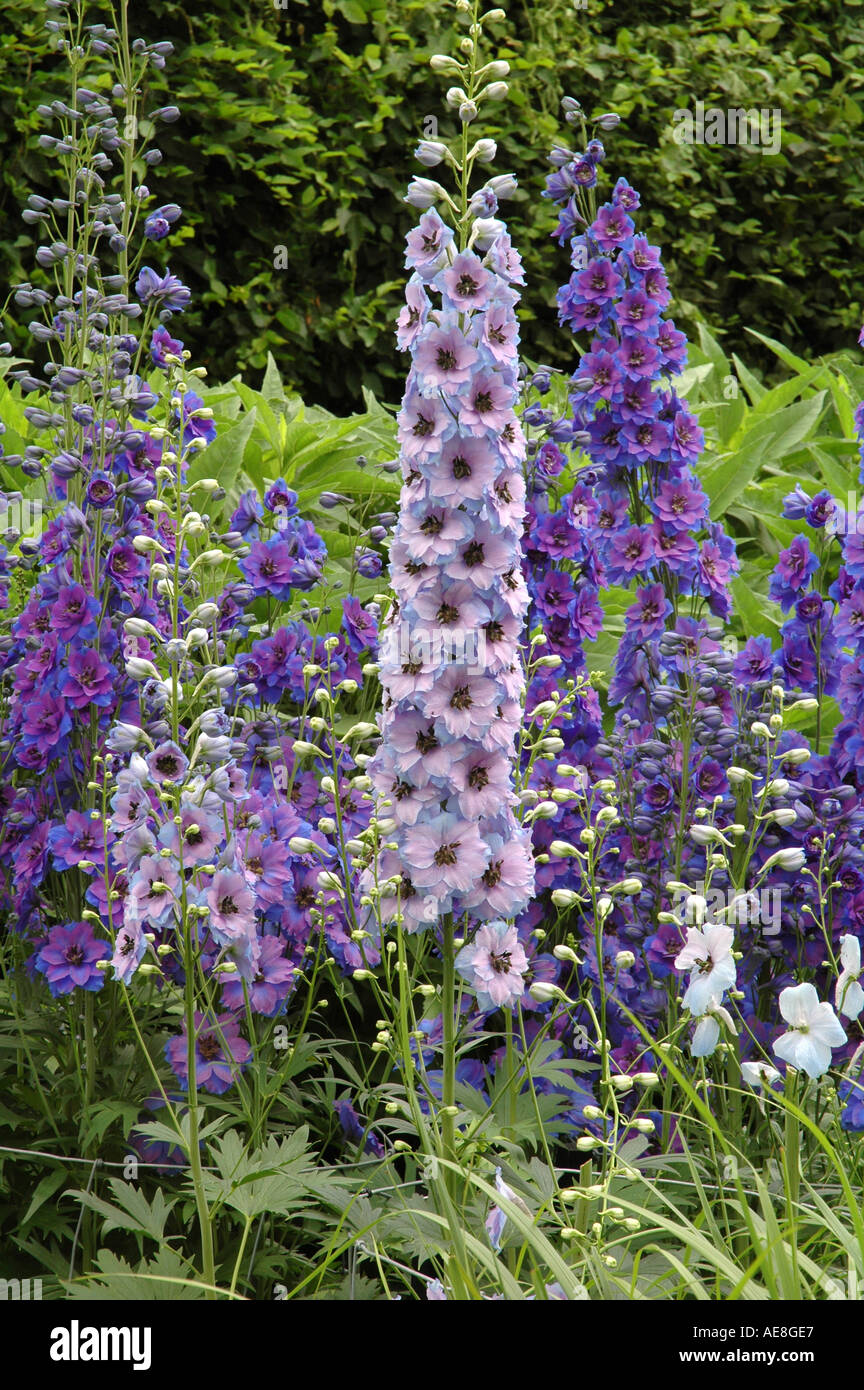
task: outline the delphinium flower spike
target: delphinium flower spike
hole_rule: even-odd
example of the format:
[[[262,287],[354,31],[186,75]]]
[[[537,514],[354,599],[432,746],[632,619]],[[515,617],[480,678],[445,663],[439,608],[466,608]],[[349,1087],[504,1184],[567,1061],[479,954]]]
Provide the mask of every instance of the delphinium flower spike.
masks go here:
[[[524,274],[499,212],[499,201],[516,186],[510,176],[489,179],[472,193],[472,175],[495,157],[494,141],[470,138],[480,103],[503,94],[506,64],[479,62],[484,22],[476,5],[458,4],[473,19],[460,47],[465,61],[439,56],[432,66],[458,83],[447,92],[447,104],[458,113],[462,130],[454,149],[441,142],[422,142],[417,154],[426,167],[445,162],[456,172],[455,198],[429,179],[413,180],[405,200],[422,214],[407,238],[406,263],[411,273],[398,326],[398,342],[412,356],[398,432],[403,483],[399,519],[391,549],[391,578],[397,601],[381,642],[382,744],[370,770],[379,796],[390,803],[395,847],[382,858],[383,873],[400,878],[399,910],[409,931],[451,916],[485,920],[518,914],[532,895],[533,869],[529,840],[513,816],[512,759],[521,718],[524,678],[519,648],[527,597],[521,566],[524,437],[515,412],[518,390],[516,306]]]

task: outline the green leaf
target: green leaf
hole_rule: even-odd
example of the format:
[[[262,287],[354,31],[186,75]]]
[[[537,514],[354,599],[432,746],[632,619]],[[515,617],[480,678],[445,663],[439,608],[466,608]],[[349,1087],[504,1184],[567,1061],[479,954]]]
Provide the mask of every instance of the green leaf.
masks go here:
[[[39,1181],[26,1211],[20,1222],[21,1228],[26,1227],[31,1219],[46,1201],[58,1191],[68,1180],[68,1172],[61,1167],[47,1174]]]
[[[782,619],[780,607],[766,596],[753,589],[750,581],[743,574],[735,577],[732,581],[731,586],[737,612],[741,619],[746,637],[768,635],[775,639]]]
[[[782,362],[796,371],[809,371],[811,364],[799,357],[783,344],[772,338],[762,334],[751,328],[747,328],[746,332],[771,349]]]
[[[262,384],[262,394],[267,401],[273,400],[283,401],[285,397],[283,382],[272,353],[268,352],[267,357],[267,363]]]
[[[227,492],[231,491],[243,466],[246,448],[256,424],[256,410],[252,408],[227,430],[217,435],[216,439],[197,457],[189,468],[188,479],[189,483],[213,476]]]
[[[736,446],[732,453],[699,470],[701,479],[711,501],[711,517],[720,519],[754,478],[763,462],[768,458],[777,468],[781,466],[785,455],[795,449],[814,429],[822,413],[826,392],[822,391],[805,400],[795,402],[765,419],[757,419],[735,440]]]

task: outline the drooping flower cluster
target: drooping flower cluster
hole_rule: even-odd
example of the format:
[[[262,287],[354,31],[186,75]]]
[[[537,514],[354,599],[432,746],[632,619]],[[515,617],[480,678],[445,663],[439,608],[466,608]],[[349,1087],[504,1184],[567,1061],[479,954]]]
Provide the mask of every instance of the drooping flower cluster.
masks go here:
[[[370,770],[378,795],[390,802],[397,846],[382,863],[384,875],[402,875],[398,904],[406,930],[417,930],[450,913],[482,920],[518,914],[532,897],[533,871],[529,840],[514,820],[511,760],[520,723],[524,678],[519,648],[527,599],[520,547],[525,488],[521,470],[525,440],[516,416],[518,335],[515,308],[523,272],[503,223],[477,223],[466,249],[457,250],[453,230],[431,209],[408,236],[406,262],[412,271],[397,337],[412,359],[398,424],[403,482],[400,516],[391,549],[391,576],[396,603],[381,643],[382,745]]]

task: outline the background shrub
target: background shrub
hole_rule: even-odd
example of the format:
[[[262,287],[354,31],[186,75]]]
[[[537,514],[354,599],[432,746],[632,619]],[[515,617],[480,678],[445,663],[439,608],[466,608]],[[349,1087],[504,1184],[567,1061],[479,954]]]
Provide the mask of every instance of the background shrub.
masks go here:
[[[554,293],[567,265],[546,239],[553,217],[537,210],[547,147],[562,131],[558,104],[564,91],[578,96],[589,113],[615,108],[625,123],[608,141],[610,173],[625,173],[643,193],[650,236],[662,243],[683,323],[709,319],[724,346],[769,369],[774,359],[745,335],[750,324],[810,355],[846,348],[863,315],[860,267],[864,253],[864,124],[864,8],[860,0],[786,0],[656,3],[647,9],[635,0],[590,0],[584,10],[567,0],[512,0],[499,32],[500,53],[513,64],[513,93],[501,112],[499,169],[514,169],[522,187],[510,219],[526,261],[536,322],[525,324],[526,351],[534,358],[569,365],[555,324]],[[164,186],[185,205],[182,242],[171,241],[170,264],[193,289],[195,307],[182,326],[196,357],[221,379],[240,369],[262,370],[272,350],[289,385],[336,410],[360,405],[362,385],[393,400],[402,368],[391,339],[402,279],[402,239],[410,214],[400,203],[426,116],[440,115],[440,86],[424,66],[429,54],[448,46],[450,8],[413,0],[265,0],[238,7],[232,0],[149,0],[146,28],[178,46],[166,74],[184,117],[165,137]],[[30,0],[7,0],[0,70],[0,279],[30,276],[29,237],[18,216],[27,189],[47,187],[46,167],[25,141],[36,127],[35,104],[51,98],[55,59],[46,53]],[[783,149],[773,158],[747,147],[678,146],[671,136],[671,114],[701,98],[708,106],[782,109]],[[159,170],[147,179],[159,191]]]

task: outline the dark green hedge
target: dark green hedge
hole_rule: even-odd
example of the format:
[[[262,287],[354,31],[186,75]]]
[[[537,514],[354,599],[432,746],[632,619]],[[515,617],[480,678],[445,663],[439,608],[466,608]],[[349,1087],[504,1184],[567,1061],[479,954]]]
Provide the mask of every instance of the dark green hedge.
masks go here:
[[[547,235],[553,219],[540,195],[549,140],[562,131],[557,107],[563,91],[579,96],[587,110],[617,109],[626,124],[608,140],[611,167],[642,189],[649,233],[663,244],[681,319],[698,311],[710,320],[725,346],[755,357],[749,324],[809,355],[850,345],[862,316],[864,269],[864,7],[861,0],[785,0],[661,3],[555,0],[504,0],[508,22],[498,26],[500,52],[513,66],[512,98],[503,108],[499,171],[512,168],[522,184],[509,216],[527,265],[536,320],[525,325],[526,346],[533,357],[567,363],[567,346],[556,330],[552,304],[566,261]],[[156,193],[185,205],[184,240],[170,251],[170,264],[195,290],[196,308],[184,323],[184,337],[215,375],[260,368],[272,350],[286,378],[310,398],[335,407],[355,403],[363,383],[393,399],[401,370],[390,329],[402,284],[402,238],[411,217],[401,200],[425,116],[441,113],[441,82],[426,69],[428,55],[447,46],[453,8],[420,0],[290,0],[280,9],[270,0],[147,0],[132,4],[133,31],[178,45],[167,74],[184,118],[166,134],[166,163],[147,179]],[[4,0],[0,74],[0,281],[33,273],[29,238],[17,210],[29,187],[44,188],[48,172],[28,141],[36,129],[31,109],[52,90],[56,62],[42,50],[36,5]],[[702,99],[710,106],[782,109],[784,144],[775,158],[741,147],[678,146],[671,137],[671,114]],[[287,247],[287,269],[273,268],[277,246]]]

